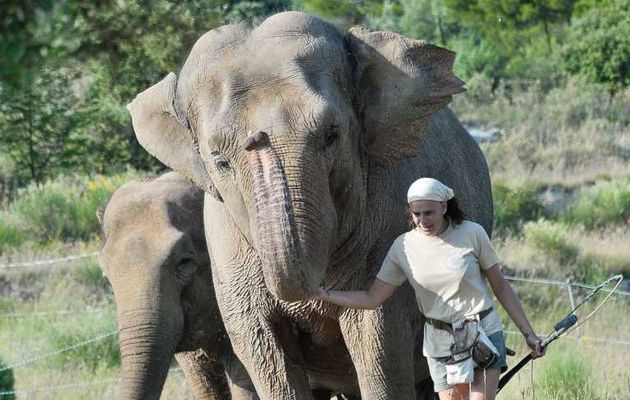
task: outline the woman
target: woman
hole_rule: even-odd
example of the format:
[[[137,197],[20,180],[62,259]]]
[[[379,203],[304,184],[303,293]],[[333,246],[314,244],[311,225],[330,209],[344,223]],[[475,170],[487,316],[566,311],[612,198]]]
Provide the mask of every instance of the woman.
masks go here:
[[[408,279],[415,292],[419,308],[426,318],[423,353],[427,358],[435,390],[441,399],[458,399],[491,400],[495,398],[501,369],[506,369],[503,330],[499,316],[493,305],[483,278],[487,279],[495,295],[524,336],[527,344],[532,350],[532,358],[542,357],[544,351],[516,295],[502,274],[499,259],[485,231],[480,225],[468,220],[458,206],[452,190],[437,180],[430,178],[420,178],[411,185],[407,194],[408,208],[415,228],[399,236],[392,245],[373,284],[367,291],[335,291],[318,288],[311,290],[311,299],[322,300],[350,308],[375,309],[391,296]],[[489,339],[490,345],[478,347],[473,345],[477,337]],[[476,361],[488,354],[487,364],[480,361],[473,365],[473,349]]]

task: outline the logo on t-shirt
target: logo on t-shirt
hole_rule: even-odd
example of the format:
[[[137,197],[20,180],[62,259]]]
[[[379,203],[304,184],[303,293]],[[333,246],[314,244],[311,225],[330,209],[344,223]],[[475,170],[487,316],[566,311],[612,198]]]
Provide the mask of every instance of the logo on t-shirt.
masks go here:
[[[472,250],[468,249],[455,249],[446,254],[445,260],[446,268],[451,271],[461,271],[466,269],[467,265],[467,257],[471,254]]]

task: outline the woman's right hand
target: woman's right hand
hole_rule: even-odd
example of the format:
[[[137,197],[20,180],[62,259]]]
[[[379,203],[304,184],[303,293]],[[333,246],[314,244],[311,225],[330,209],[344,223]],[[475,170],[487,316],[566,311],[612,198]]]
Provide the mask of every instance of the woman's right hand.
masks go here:
[[[526,342],[532,351],[531,353],[532,359],[535,359],[544,356],[546,351],[546,347],[541,346],[542,341],[534,332],[529,334],[525,335]]]

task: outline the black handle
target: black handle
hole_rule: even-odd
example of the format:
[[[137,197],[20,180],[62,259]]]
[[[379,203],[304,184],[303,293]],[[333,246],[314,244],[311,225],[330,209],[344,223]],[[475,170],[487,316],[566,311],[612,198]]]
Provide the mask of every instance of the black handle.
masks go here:
[[[577,316],[574,314],[572,314],[566,317],[555,325],[554,328],[555,331],[559,331],[562,329],[566,330],[567,329],[572,326],[577,322]]]
[[[505,386],[512,377],[530,361],[532,357],[531,354],[526,355],[517,365],[507,372],[500,378],[497,390],[497,394]]]

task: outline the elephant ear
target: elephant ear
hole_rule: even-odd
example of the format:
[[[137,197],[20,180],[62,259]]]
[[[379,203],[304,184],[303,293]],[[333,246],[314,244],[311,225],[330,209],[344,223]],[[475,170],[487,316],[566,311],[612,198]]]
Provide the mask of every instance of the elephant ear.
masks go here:
[[[170,168],[181,173],[206,192],[214,194],[214,188],[202,160],[187,120],[177,108],[175,100],[177,77],[172,71],[161,81],[138,95],[127,107],[132,117],[132,121],[135,133],[139,142],[148,152]]]
[[[430,117],[450,102],[453,94],[464,92],[463,82],[452,73],[452,69],[455,53],[419,40],[414,40],[392,32],[371,32],[362,27],[353,27],[346,36],[346,41],[352,54],[356,60],[354,75],[356,102],[365,134],[366,150],[373,159],[383,166],[391,165],[401,159],[415,156],[420,152],[421,139],[427,128]]]

